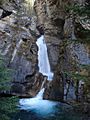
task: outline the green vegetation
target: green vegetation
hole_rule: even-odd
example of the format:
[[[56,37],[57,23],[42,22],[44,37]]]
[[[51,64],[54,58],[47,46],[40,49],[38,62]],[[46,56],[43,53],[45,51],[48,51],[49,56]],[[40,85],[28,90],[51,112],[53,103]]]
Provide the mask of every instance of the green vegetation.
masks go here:
[[[69,5],[66,6],[66,11],[68,15],[72,17],[74,23],[75,33],[77,38],[80,38],[84,41],[89,42],[90,40],[90,26],[89,28],[90,22],[90,1],[88,0],[84,0],[86,1],[82,4],[78,3],[80,2],[75,3],[77,2],[73,2],[73,4]]]
[[[0,120],[10,120],[14,115],[17,111],[16,105],[17,105],[18,98],[16,97],[12,97],[8,98],[0,98]]]
[[[73,4],[69,5],[66,6],[66,10],[67,12],[71,12],[75,15],[84,16],[84,20],[86,15],[87,18],[90,18],[90,1],[88,0],[86,0],[84,4],[78,4],[78,2]]]
[[[85,99],[83,100],[87,101],[88,101],[88,100],[90,96],[89,97],[90,91],[90,80],[89,82],[90,78],[90,65],[79,65],[78,68],[79,69],[77,72],[77,63],[76,65],[76,69],[72,71],[65,71],[64,74],[69,76],[72,80],[74,80],[76,91],[76,99],[78,102],[78,93],[79,85],[79,81],[81,81],[85,83],[84,86],[84,92],[83,95],[84,93],[84,97]]]
[[[10,116],[11,117],[13,116],[11,114],[16,112],[17,111],[16,106],[18,99],[17,97],[9,97],[11,98],[7,97],[8,98],[4,97],[1,97],[0,100],[0,120],[10,120]],[[8,85],[8,82],[10,82],[10,74],[11,70],[6,68],[4,60],[0,55],[0,91],[7,90],[11,89],[10,88],[10,85]]]
[[[7,68],[6,68],[5,64],[4,59],[1,55],[0,58],[0,90],[7,90],[11,87],[8,87],[11,85],[8,85],[10,81],[10,76],[11,70]]]

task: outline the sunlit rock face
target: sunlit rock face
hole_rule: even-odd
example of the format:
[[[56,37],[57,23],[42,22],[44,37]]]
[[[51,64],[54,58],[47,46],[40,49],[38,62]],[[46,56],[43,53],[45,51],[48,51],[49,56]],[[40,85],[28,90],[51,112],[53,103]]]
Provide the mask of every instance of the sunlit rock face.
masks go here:
[[[25,0],[23,6],[24,4],[26,14],[33,16],[31,15],[34,14],[33,7],[35,0]]]
[[[30,5],[33,9],[33,7],[35,0],[24,0]]]

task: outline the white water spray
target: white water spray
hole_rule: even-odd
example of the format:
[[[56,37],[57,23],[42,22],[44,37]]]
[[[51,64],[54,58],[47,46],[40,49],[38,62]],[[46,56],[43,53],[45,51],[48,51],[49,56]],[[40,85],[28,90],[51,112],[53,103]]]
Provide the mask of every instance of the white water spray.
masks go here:
[[[44,38],[44,36],[41,36],[37,41],[36,43],[39,49],[38,54],[38,60],[39,72],[48,77],[48,80],[52,80],[53,76],[53,74],[50,69],[50,65],[48,57],[47,48]]]
[[[35,113],[42,116],[46,116],[50,114],[50,113],[54,113],[55,111],[55,107],[57,104],[58,103],[47,100],[44,100],[42,99],[43,97],[44,88],[42,89],[41,89],[39,93],[33,98],[27,99],[22,99],[19,101],[20,105],[20,109],[22,110],[26,110],[31,111],[31,110]]]

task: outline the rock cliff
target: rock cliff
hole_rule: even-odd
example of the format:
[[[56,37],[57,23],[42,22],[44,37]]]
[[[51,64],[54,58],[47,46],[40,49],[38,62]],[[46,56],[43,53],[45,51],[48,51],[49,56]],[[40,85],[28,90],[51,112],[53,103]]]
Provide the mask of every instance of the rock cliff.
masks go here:
[[[17,0],[15,1],[10,1],[12,2],[5,1],[5,2],[1,4],[0,11],[1,20],[0,21],[0,54],[5,57],[5,59],[7,67],[11,69],[12,71],[11,77],[10,77],[12,82],[11,89],[11,91],[16,93],[19,94],[27,94],[30,96],[31,96],[29,91],[31,89],[36,78],[35,79],[36,74],[38,71],[37,57],[37,53],[38,49],[36,43],[37,38],[35,37],[39,36],[39,33],[37,29],[36,28],[36,16],[33,15],[33,18],[30,12],[28,14],[28,12],[30,9],[28,7],[32,8],[32,6],[30,6],[26,7],[25,5],[29,4],[22,1],[17,1]],[[11,13],[9,16],[8,13],[11,12]],[[36,91],[38,91],[37,89]]]
[[[0,16],[4,15],[3,14],[3,12],[7,11],[12,13],[4,18],[0,17],[0,50],[1,54],[5,57],[7,66],[12,69],[12,92],[18,93],[23,95],[23,94],[31,96],[35,96],[40,89],[42,83],[44,79],[44,76],[40,73],[39,72],[37,55],[38,49],[36,43],[37,38],[42,35],[44,35],[46,44],[47,44],[49,60],[50,62],[51,70],[54,74],[54,76],[53,81],[49,83],[49,82],[46,83],[45,88],[44,99],[58,100],[61,101],[64,99],[64,94],[67,100],[74,100],[75,98],[75,89],[74,85],[77,84],[78,77],[79,77],[79,81],[85,82],[85,90],[90,92],[88,80],[90,78],[89,75],[89,71],[88,67],[90,63],[90,49],[89,44],[85,43],[85,35],[81,32],[82,26],[84,30],[85,28],[81,24],[78,20],[74,18],[72,11],[68,12],[67,7],[77,2],[82,5],[86,2],[82,0],[76,1],[78,0],[37,0],[33,3],[28,3],[27,1],[15,0],[10,2],[1,3],[0,12]],[[34,4],[33,9],[31,5],[31,4]],[[90,98],[89,92],[88,93],[88,98]],[[83,40],[82,38],[82,34],[84,35]],[[84,78],[80,76],[83,74]],[[70,91],[71,90],[73,92],[68,92],[68,90]],[[86,85],[88,82],[88,86]],[[85,81],[84,80],[85,77]]]
[[[70,71],[72,75],[72,73],[73,71],[81,75],[81,73],[88,75],[84,75],[88,78],[88,76],[89,70],[83,70],[87,73],[83,73],[83,71],[82,67],[80,66],[89,66],[90,62],[89,52],[90,50],[88,45],[83,43],[82,41],[78,40],[78,44],[76,39],[83,39],[79,37],[76,35],[80,34],[80,30],[78,31],[76,30],[77,18],[75,22],[75,19],[72,12],[71,11],[69,12],[66,10],[67,6],[73,5],[77,2],[77,4],[82,5],[86,4],[85,3],[85,1],[77,1],[70,0],[71,1],[55,0],[36,0],[34,6],[35,11],[37,15],[37,27],[39,31],[44,31],[45,40],[47,44],[48,49],[48,53],[50,62],[51,68],[54,73],[54,80],[50,83],[47,86],[46,90],[46,94],[44,94],[44,98],[49,99],[58,100],[58,96],[59,96],[59,100],[62,100],[63,98],[63,92],[64,88],[66,89],[65,81],[68,79],[65,76],[65,74],[68,74],[69,76],[69,81],[73,81],[70,79],[74,79],[71,74],[70,76],[69,73]],[[75,88],[74,90],[71,86],[71,92],[73,89],[73,93],[69,93],[68,99],[75,99]],[[86,39],[85,36],[82,38]],[[79,26],[78,29],[80,29]],[[79,78],[82,79],[84,78]]]

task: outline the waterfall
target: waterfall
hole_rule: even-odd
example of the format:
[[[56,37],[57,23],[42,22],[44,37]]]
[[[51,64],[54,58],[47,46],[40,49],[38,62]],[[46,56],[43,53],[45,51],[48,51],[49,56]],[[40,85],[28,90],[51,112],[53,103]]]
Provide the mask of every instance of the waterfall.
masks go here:
[[[57,102],[55,102],[47,100],[43,100],[42,97],[43,99],[44,88],[40,90],[38,94],[34,97],[33,98],[21,99],[20,99],[19,103],[21,104],[19,106],[21,110],[33,111],[35,113],[39,115],[46,116],[50,114],[55,112],[55,107],[57,104]]]
[[[43,97],[43,94],[45,89],[43,88],[42,88],[35,97],[35,98],[40,99],[44,98]]]
[[[20,46],[22,42],[22,38],[17,44],[12,55],[12,57],[11,61],[12,63],[16,55],[17,51]]]
[[[22,109],[29,110],[27,109],[31,110],[29,109],[35,110],[35,111],[40,113],[41,111],[41,114],[48,114],[53,111],[53,107],[57,104],[55,103],[47,100],[43,100],[43,95],[45,88],[43,88],[44,85],[47,79],[45,77],[44,80],[42,83],[41,88],[37,95],[33,98],[25,99],[20,99],[19,104],[20,102],[20,108]],[[53,74],[50,69],[50,66],[48,57],[47,48],[46,44],[44,40],[44,36],[41,36],[37,41],[36,43],[39,49],[38,52],[38,60],[39,72],[46,76],[47,76],[47,77],[49,81],[52,80],[53,76]]]
[[[39,39],[38,38],[36,43],[39,49],[38,54],[38,60],[39,72],[48,77],[48,80],[52,80],[53,74],[50,69],[50,66],[48,57],[47,48],[44,38],[44,36],[41,36]]]
[[[41,90],[40,91],[34,98],[24,99],[20,99],[19,104],[20,102],[20,106],[19,106],[21,110],[23,110],[32,111],[38,115],[45,116],[49,115],[50,114],[55,112],[55,107],[57,104],[58,103],[47,100],[44,100],[42,99],[44,90],[44,88]]]

